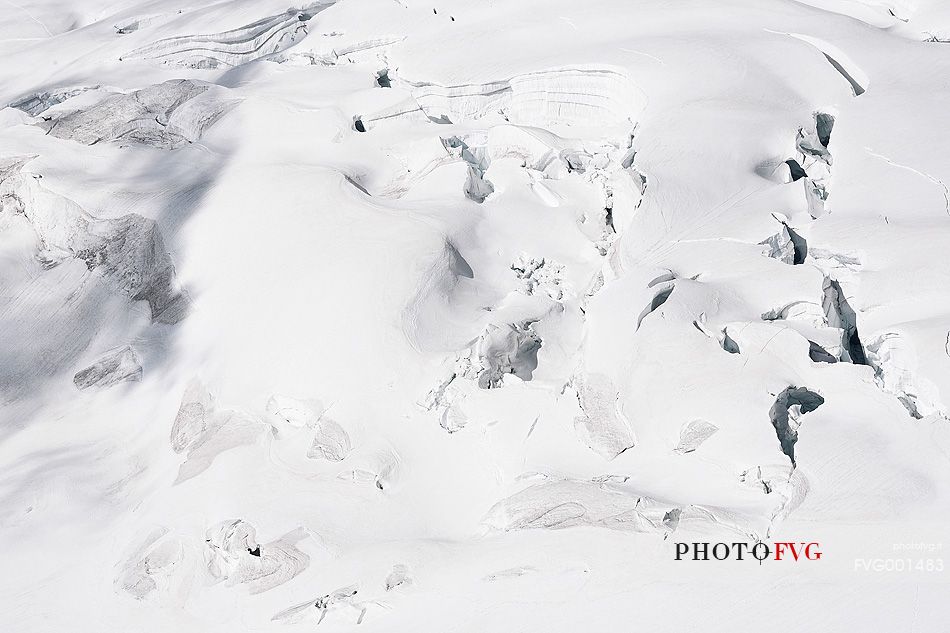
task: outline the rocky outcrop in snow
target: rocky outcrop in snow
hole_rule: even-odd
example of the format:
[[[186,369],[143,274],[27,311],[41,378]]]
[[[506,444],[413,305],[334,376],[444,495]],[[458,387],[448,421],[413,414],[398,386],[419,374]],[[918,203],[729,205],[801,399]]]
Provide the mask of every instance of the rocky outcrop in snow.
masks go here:
[[[168,81],[123,94],[112,95],[90,107],[60,115],[37,124],[52,136],[90,145],[106,141],[138,144],[170,149],[198,140],[204,131],[215,123],[237,103],[225,96],[226,89],[199,81],[182,79]]]
[[[91,387],[107,388],[125,382],[133,382],[141,380],[142,374],[142,366],[137,354],[131,346],[126,346],[107,353],[91,365],[75,374],[73,381],[78,389],[87,389]]]
[[[47,190],[32,176],[22,173],[22,168],[33,157],[17,157],[0,161],[0,213],[21,214],[29,220],[40,242],[39,258],[48,269],[69,258],[82,260],[89,271],[100,275],[119,291],[134,301],[143,300],[149,304],[153,321],[165,323],[176,323],[186,316],[189,300],[177,285],[174,267],[156,221],[134,214],[113,218],[98,218],[87,213],[73,201]]]

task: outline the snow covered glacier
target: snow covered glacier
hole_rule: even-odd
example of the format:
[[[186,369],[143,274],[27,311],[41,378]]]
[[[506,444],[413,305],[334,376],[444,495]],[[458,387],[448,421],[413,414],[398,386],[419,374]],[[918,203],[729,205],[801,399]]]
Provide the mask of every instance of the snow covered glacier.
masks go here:
[[[284,0],[11,0],[0,7],[0,530],[6,548],[0,570],[0,630],[29,632],[440,631],[946,631],[950,557],[950,141],[950,6],[939,0],[517,0],[325,0],[293,7]]]

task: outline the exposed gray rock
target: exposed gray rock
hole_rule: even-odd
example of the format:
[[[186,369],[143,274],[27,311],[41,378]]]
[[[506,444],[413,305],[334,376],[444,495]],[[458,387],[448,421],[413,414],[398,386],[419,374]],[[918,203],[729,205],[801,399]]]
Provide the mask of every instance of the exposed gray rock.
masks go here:
[[[170,149],[195,141],[237,102],[223,97],[224,88],[194,80],[180,79],[150,86],[125,94],[113,95],[88,108],[71,112],[37,124],[53,136],[89,145],[105,141],[140,144]]]

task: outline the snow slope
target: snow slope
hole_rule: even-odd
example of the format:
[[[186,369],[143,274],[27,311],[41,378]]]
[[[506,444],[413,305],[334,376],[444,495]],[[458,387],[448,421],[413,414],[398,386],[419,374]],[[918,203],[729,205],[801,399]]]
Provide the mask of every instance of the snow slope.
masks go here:
[[[0,630],[29,632],[358,630],[365,631],[834,630],[945,631],[950,487],[950,136],[950,9],[937,0],[518,1],[325,0],[294,8],[273,0],[10,0],[0,6],[0,499],[0,534],[8,547],[0,571]],[[675,543],[820,542],[822,559],[805,561],[675,561]],[[866,561],[912,561],[904,570],[868,568]]]

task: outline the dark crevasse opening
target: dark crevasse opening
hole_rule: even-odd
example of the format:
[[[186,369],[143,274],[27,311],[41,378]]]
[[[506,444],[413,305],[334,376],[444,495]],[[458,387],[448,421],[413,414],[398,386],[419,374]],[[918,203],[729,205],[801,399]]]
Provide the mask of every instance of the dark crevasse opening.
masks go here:
[[[814,362],[837,363],[839,359],[830,353],[823,347],[813,341],[809,341],[809,357]]]
[[[815,114],[816,130],[819,140],[824,147],[828,147],[830,140],[832,131],[835,121],[834,116],[826,113],[819,112]]]
[[[808,413],[815,410],[825,402],[823,397],[809,389],[790,386],[780,393],[770,410],[770,418],[783,451],[789,458],[793,467],[796,466],[794,448],[798,438],[798,427],[797,416]],[[794,416],[790,416],[790,411],[793,407],[797,410]]]
[[[793,182],[795,182],[808,175],[796,159],[789,159],[784,162],[789,168],[791,177]]]
[[[829,277],[825,279],[824,291],[825,295],[824,308],[829,325],[843,329],[842,344],[846,351],[841,360],[850,361],[854,364],[867,365],[867,358],[858,331],[856,314],[850,305],[839,282]]]
[[[791,227],[786,224],[785,227],[788,232],[794,248],[794,253],[793,264],[798,265],[803,264],[807,256],[808,248],[806,239],[799,234]]]

